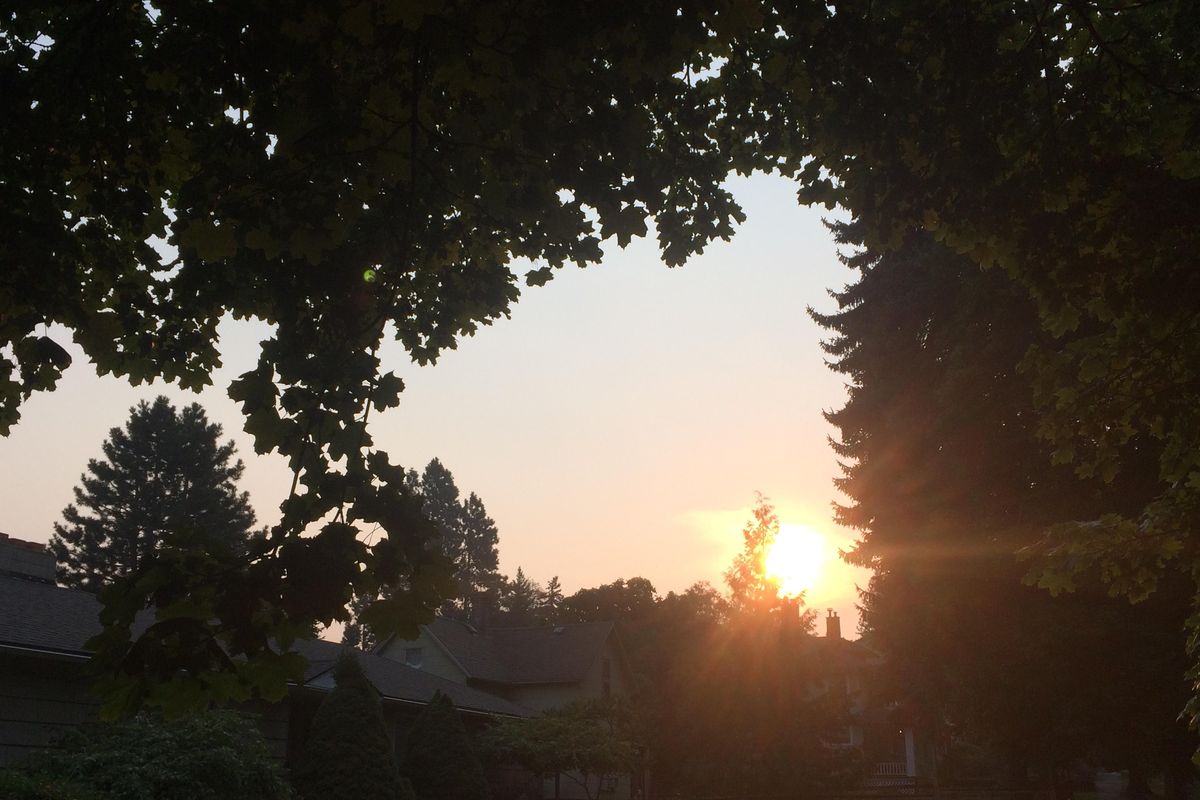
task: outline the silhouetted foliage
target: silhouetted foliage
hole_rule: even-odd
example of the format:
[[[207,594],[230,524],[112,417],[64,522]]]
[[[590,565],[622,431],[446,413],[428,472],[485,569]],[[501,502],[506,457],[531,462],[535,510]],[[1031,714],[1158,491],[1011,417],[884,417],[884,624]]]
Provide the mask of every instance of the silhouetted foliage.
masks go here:
[[[460,502],[460,494],[452,473],[436,458],[431,460],[422,473],[411,470],[405,471],[404,484],[422,500],[422,512],[436,532],[436,549],[452,563],[457,591],[441,605],[440,614],[484,627],[495,620],[500,612],[500,600],[504,578],[498,571],[498,532],[481,499],[473,492]],[[349,620],[343,631],[342,644],[369,651],[379,640],[375,632],[362,622],[362,616],[379,597],[390,598],[410,593],[406,580],[366,594],[355,593],[348,606]]]
[[[1097,581],[1080,583],[1078,594],[1058,597],[1021,583],[1025,569],[1013,553],[1037,541],[1054,521],[1136,510],[1155,493],[1156,444],[1145,439],[1130,443],[1122,461],[1142,464],[1107,481],[1081,481],[1067,465],[1053,465],[1049,446],[1038,437],[1031,375],[1019,367],[1030,348],[1048,341],[1037,325],[1037,309],[1025,293],[996,271],[987,272],[927,237],[914,235],[894,251],[861,250],[848,261],[859,277],[835,296],[841,310],[815,318],[834,334],[826,346],[835,367],[851,379],[848,404],[828,416],[840,433],[835,447],[844,464],[839,487],[851,500],[837,511],[840,522],[861,531],[853,559],[876,570],[864,599],[864,622],[873,645],[885,656],[883,699],[901,701],[929,736],[950,720],[960,735],[990,744],[1015,776],[1034,768],[1045,775],[1082,757],[1141,773],[1161,769],[1184,777],[1195,738],[1175,719],[1187,695],[1183,644],[1177,637],[1187,613],[1187,592],[1181,581],[1167,581],[1161,597],[1137,607],[1107,596]],[[843,241],[857,244],[858,225],[839,228]]]
[[[564,600],[564,596],[558,576],[554,575],[540,592],[538,599],[538,619],[544,624],[548,624],[558,620],[561,607]]]
[[[622,246],[654,225],[665,261],[674,266],[732,232],[743,216],[724,183],[730,171],[774,170],[798,180],[800,201],[848,208],[870,247],[889,252],[921,230],[980,268],[1000,269],[1032,301],[1041,333],[1023,362],[1034,378],[1036,433],[1083,478],[1152,475],[1156,491],[1121,512],[1053,520],[1038,574],[1048,586],[1068,590],[1089,569],[1136,598],[1156,589],[1168,563],[1190,572],[1200,560],[1200,405],[1197,394],[1200,220],[1198,4],[1185,0],[1127,3],[763,2],[714,0],[604,10],[536,3],[517,15],[507,3],[481,2],[409,11],[384,2],[310,2],[281,15],[262,15],[253,4],[23,5],[4,18],[2,200],[7,250],[0,281],[0,432],[6,432],[31,393],[53,389],[71,359],[53,332],[64,325],[102,373],[203,387],[218,364],[217,323],[224,315],[272,321],[258,364],[231,384],[259,452],[278,452],[296,473],[272,547],[256,556],[256,582],[232,569],[184,585],[221,602],[194,602],[196,628],[220,605],[243,604],[250,585],[272,625],[240,625],[232,614],[218,626],[239,649],[225,670],[250,683],[272,640],[344,616],[349,599],[406,580],[405,595],[374,606],[383,634],[412,629],[451,592],[438,560],[423,556],[427,529],[413,517],[403,479],[367,435],[368,410],[396,407],[403,384],[378,358],[383,336],[392,335],[422,364],[509,311],[521,281],[539,286],[567,263],[596,263],[609,236]],[[287,560],[311,547],[308,530],[332,515],[382,526],[381,542],[364,549],[355,523],[323,528],[321,572],[293,571]],[[122,608],[158,603],[147,582],[116,597]],[[132,618],[110,603],[112,639],[127,635]],[[115,675],[138,676],[121,652],[101,659]],[[301,668],[265,669],[276,691]],[[175,245],[179,257],[164,266],[154,241]],[[1148,473],[1138,441],[1153,441],[1156,458]],[[519,257],[538,265],[524,274],[510,266]]]
[[[558,615],[559,621],[570,622],[626,622],[647,616],[653,611],[658,599],[657,593],[651,581],[641,577],[634,577],[627,580],[621,579],[598,587],[581,589],[563,600]]]
[[[828,748],[823,739],[848,724],[844,699],[835,691],[820,692],[824,678],[845,681],[840,655],[826,652],[827,646],[846,644],[809,636],[798,618],[784,621],[774,616],[740,615],[734,623],[692,629],[690,641],[676,640],[677,648],[654,692],[653,731],[654,778],[658,791],[686,796],[799,795],[832,791],[853,779],[856,764],[850,754]]]
[[[442,611],[444,615],[464,621],[477,623],[495,616],[498,610],[501,577],[498,572],[498,532],[481,499],[473,492],[462,501],[452,473],[436,458],[429,462],[420,477],[420,491],[426,515],[439,529],[441,552],[454,563],[454,573],[458,588],[457,597],[444,605]]]
[[[379,348],[391,336],[421,365],[510,311],[523,286],[541,286],[565,265],[597,263],[607,237],[625,246],[654,223],[665,261],[679,265],[714,239],[729,238],[743,215],[724,183],[732,161],[716,130],[723,113],[708,100],[711,89],[679,78],[727,52],[737,33],[712,19],[721,2],[681,14],[675,6],[576,11],[546,3],[514,15],[507,1],[411,8],[393,3],[302,1],[283,14],[265,14],[248,4],[27,4],[3,16],[1,204],[7,245],[0,274],[0,435],[7,432],[30,394],[53,389],[72,358],[55,339],[71,335],[99,370],[140,382],[158,377],[192,390],[208,385],[219,362],[216,325],[224,317],[265,319],[275,327],[261,345],[258,364],[230,384],[258,453],[277,453],[295,473],[270,544],[242,569],[173,580],[194,597],[192,627],[213,626],[235,650],[218,672],[275,694],[302,675],[303,663],[277,664],[269,644],[322,623],[346,620],[349,600],[404,582],[399,594],[371,605],[378,636],[411,631],[454,592],[441,561],[424,552],[429,530],[413,513],[403,474],[371,440],[369,414],[397,406],[404,381],[382,367]],[[170,677],[192,675],[194,647],[158,653],[177,667],[146,678],[116,647],[100,656],[116,691],[144,695]],[[148,584],[129,583],[107,618],[113,642],[127,637],[132,620],[121,609],[158,603]],[[294,560],[318,547],[323,570],[294,570]],[[234,605],[258,609],[255,625],[213,609]],[[196,706],[223,699],[225,688],[190,692]],[[167,241],[179,254],[164,265],[156,241]],[[631,36],[653,47],[614,47]],[[512,269],[513,259],[530,259],[533,270]]]
[[[62,751],[48,751],[36,757],[29,766],[34,774],[51,775],[91,789],[107,800],[287,800],[291,794],[277,762],[270,755],[259,730],[250,722],[234,712],[212,711],[171,722],[142,717],[123,723],[94,726],[68,736]],[[76,800],[69,794],[62,800]]]
[[[344,625],[341,641],[343,645],[365,652],[370,652],[378,643],[378,639],[370,628],[361,622],[361,616],[376,598],[356,594],[348,605],[350,620]]]
[[[405,786],[402,782],[386,727],[378,694],[366,677],[352,650],[345,650],[334,667],[335,687],[322,702],[312,723],[302,758],[294,772],[294,782],[300,798],[307,800],[402,800]]]
[[[42,773],[32,772],[15,768],[0,769],[0,796],[6,800],[105,800],[102,796],[81,783]]]
[[[559,779],[573,785],[590,800],[599,796],[603,779],[636,772],[642,764],[643,742],[639,741],[631,709],[617,700],[604,699],[578,702],[550,710],[532,718],[500,718],[481,737],[480,746],[488,759],[502,765],[516,764],[537,775],[559,775]]]
[[[542,590],[538,584],[526,576],[522,568],[518,567],[515,577],[510,580],[504,580],[500,589],[500,612],[496,619],[498,624],[508,626],[528,626],[536,624],[539,620],[539,609]]]
[[[244,469],[232,442],[220,443],[221,425],[209,423],[202,407],[195,403],[179,411],[161,395],[151,404],[144,401],[134,408],[123,428],[113,428],[102,445],[104,459],[92,459],[75,492],[75,502],[63,509],[64,524],[56,524],[50,546],[58,562],[58,579],[65,585],[92,591],[147,567],[164,544],[184,533],[195,534],[212,548],[242,553],[255,518],[246,492],[239,493],[236,484]]]
[[[402,771],[411,782],[417,800],[488,800],[490,793],[479,758],[472,747],[462,722],[451,700],[439,692],[421,712],[408,733]]]
[[[733,613],[767,614],[772,613],[790,613],[795,604],[784,604],[779,596],[779,584],[766,575],[765,560],[768,550],[779,534],[779,520],[772,503],[762,493],[757,493],[751,519],[745,525],[742,532],[743,544],[733,563],[724,575],[730,590],[729,607]],[[806,629],[811,629],[814,619],[814,612],[807,610],[801,615],[800,624]]]

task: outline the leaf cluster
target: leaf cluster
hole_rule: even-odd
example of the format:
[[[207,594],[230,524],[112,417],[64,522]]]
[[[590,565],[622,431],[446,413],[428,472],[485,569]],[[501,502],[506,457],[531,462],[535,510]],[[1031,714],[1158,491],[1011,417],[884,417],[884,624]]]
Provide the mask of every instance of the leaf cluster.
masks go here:
[[[638,731],[629,706],[611,699],[574,702],[530,718],[502,718],[487,728],[479,743],[487,758],[501,764],[516,764],[537,775],[560,774],[579,783],[582,790],[590,796],[592,779],[615,774],[635,772],[642,764],[645,744],[638,739]]]
[[[850,380],[848,403],[827,416],[839,431],[834,447],[843,460],[839,488],[851,500],[837,509],[838,519],[861,534],[852,558],[876,572],[863,598],[865,635],[886,659],[874,692],[880,702],[902,702],[914,718],[936,731],[952,725],[956,737],[993,747],[1009,763],[1042,769],[1083,757],[1139,769],[1176,768],[1196,743],[1176,718],[1187,694],[1184,653],[1178,633],[1186,614],[1188,590],[1176,576],[1164,579],[1161,595],[1138,607],[1106,595],[1118,576],[1084,572],[1087,547],[1097,547],[1101,537],[1062,539],[1075,563],[1055,588],[1076,588],[1075,594],[1055,596],[1022,583],[1027,567],[1015,554],[1041,541],[1044,531],[1058,521],[1096,514],[1116,516],[1155,497],[1155,447],[1143,439],[1123,457],[1142,466],[1112,480],[1081,481],[1069,465],[1052,463],[1049,446],[1039,438],[1032,377],[1018,366],[1030,346],[1050,336],[1039,330],[1036,304],[999,271],[987,271],[926,235],[914,235],[894,250],[859,249],[848,261],[858,272],[852,285],[834,295],[839,311],[814,317],[832,333],[826,344],[833,366]],[[1124,558],[1131,582],[1157,564],[1138,562],[1131,550]],[[838,229],[844,243],[861,245],[856,224]],[[1113,735],[1111,720],[1119,716],[1137,736]]]
[[[285,800],[292,794],[277,762],[271,757],[259,731],[248,720],[233,712],[211,712],[167,723],[145,715],[119,724],[103,724],[69,736],[62,751],[48,751],[28,765],[34,774],[54,777],[87,787],[106,800]],[[63,794],[64,800],[75,800],[70,794]]]

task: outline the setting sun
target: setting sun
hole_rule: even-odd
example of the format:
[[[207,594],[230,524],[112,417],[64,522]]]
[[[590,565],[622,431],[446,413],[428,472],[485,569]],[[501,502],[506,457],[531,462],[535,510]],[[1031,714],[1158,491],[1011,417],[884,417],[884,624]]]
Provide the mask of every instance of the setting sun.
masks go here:
[[[828,558],[828,549],[822,536],[809,528],[797,525],[783,524],[773,542],[769,545],[764,558],[764,572],[767,578],[778,585],[778,594],[782,597],[795,597],[814,586],[821,575],[824,563]]]

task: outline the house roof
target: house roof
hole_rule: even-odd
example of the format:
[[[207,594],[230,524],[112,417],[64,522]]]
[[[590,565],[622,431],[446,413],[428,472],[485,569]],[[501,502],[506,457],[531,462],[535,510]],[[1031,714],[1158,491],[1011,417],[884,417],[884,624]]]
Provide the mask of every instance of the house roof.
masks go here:
[[[368,679],[385,699],[409,702],[428,703],[438,691],[450,698],[461,711],[514,716],[531,716],[533,712],[487,692],[431,674],[386,657],[365,653],[357,653],[358,659]],[[321,640],[297,642],[295,649],[310,662],[305,677],[305,686],[325,691],[333,689],[332,669],[343,649],[342,645]]]
[[[13,648],[87,657],[86,642],[101,631],[99,616],[101,607],[96,597],[89,593],[22,578],[0,575],[0,648]],[[385,699],[403,702],[428,703],[438,691],[449,697],[460,709],[471,712],[529,717],[532,712],[486,692],[434,676],[393,660],[361,653],[359,658],[368,679]],[[333,688],[331,669],[344,646],[321,640],[297,641],[293,648],[309,661],[304,680],[305,687],[326,691]]]
[[[14,576],[0,575],[0,645],[86,656],[85,642],[102,631],[99,619],[100,606],[95,596],[87,592],[59,587],[47,583]]]
[[[613,624],[608,622],[584,623],[555,626],[496,628],[481,632],[463,623],[440,617],[425,627],[456,661],[470,679],[510,685],[533,684],[575,683],[582,681],[603,650],[613,631]]]

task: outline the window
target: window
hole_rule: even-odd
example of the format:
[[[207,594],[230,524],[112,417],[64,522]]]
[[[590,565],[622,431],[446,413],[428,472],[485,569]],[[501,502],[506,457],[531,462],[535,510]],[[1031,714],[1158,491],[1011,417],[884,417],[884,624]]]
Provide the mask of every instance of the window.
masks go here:
[[[416,647],[418,648],[405,648],[405,663],[410,666],[416,668],[420,668],[422,665],[422,648]]]

